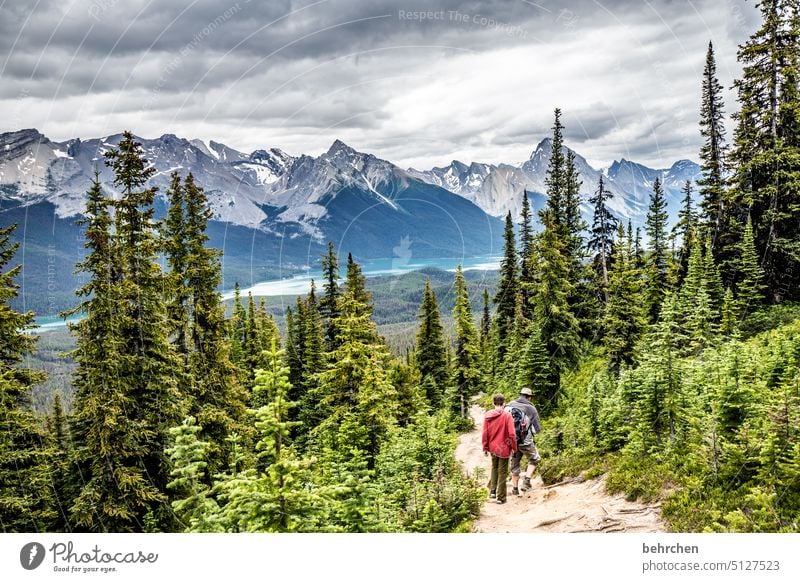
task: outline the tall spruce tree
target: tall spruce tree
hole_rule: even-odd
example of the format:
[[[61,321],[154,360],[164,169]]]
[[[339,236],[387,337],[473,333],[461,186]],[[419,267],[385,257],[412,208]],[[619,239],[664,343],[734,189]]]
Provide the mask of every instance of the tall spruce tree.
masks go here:
[[[256,450],[259,460],[257,469],[248,469],[237,474],[225,475],[215,486],[215,491],[227,501],[210,522],[230,532],[304,532],[319,531],[326,504],[320,492],[311,489],[312,475],[311,468],[312,460],[299,458],[291,442],[290,434],[293,423],[289,419],[289,411],[295,404],[289,400],[288,368],[285,364],[285,357],[277,348],[277,343],[274,339],[265,357],[266,367],[256,371],[255,391],[258,395],[257,400],[267,403],[251,411],[259,436],[256,443]]]
[[[759,264],[756,251],[752,223],[750,217],[748,216],[742,239],[739,248],[739,256],[737,260],[737,266],[739,283],[736,288],[737,301],[739,305],[740,314],[744,315],[751,313],[763,302],[765,289],[764,280],[764,274]]]
[[[366,289],[366,279],[359,264],[353,258],[351,253],[348,253],[348,257],[345,284],[345,290],[350,293],[358,306],[364,309],[366,314],[371,317],[373,310],[372,296]]]
[[[298,394],[296,402],[302,403],[306,395],[312,387],[315,380],[315,375],[323,369],[324,363],[324,334],[313,280],[310,291],[305,301],[305,316],[303,336],[303,365]],[[295,393],[290,390],[290,394]]]
[[[328,242],[326,253],[322,256],[323,288],[323,294],[319,302],[319,310],[324,322],[326,347],[327,351],[331,351],[337,346],[335,323],[339,315],[338,308],[338,299],[341,293],[339,286],[339,268],[338,257],[332,242]]]
[[[603,176],[601,174],[598,184],[598,189],[589,201],[593,208],[593,223],[587,245],[588,249],[595,252],[592,262],[594,267],[600,293],[604,303],[608,303],[608,290],[609,280],[608,275],[609,263],[618,222],[608,209],[607,202],[614,194],[605,189]]]
[[[555,227],[560,228],[563,221],[565,188],[567,179],[566,160],[563,149],[563,126],[561,122],[561,110],[557,107],[554,111],[554,118],[553,135],[551,143],[551,155],[546,174],[545,183],[547,199],[546,208],[540,211],[540,218],[543,212],[550,212]]]
[[[155,170],[144,158],[141,146],[127,130],[116,148],[105,153],[106,163],[115,172],[114,184],[120,191],[120,199],[114,202],[113,264],[117,274],[106,296],[95,295],[96,301],[113,303],[113,307],[101,306],[101,311],[111,313],[109,329],[99,331],[109,341],[97,346],[98,336],[87,337],[91,324],[77,326],[79,366],[76,384],[84,383],[84,403],[79,430],[84,429],[80,441],[95,440],[95,446],[82,448],[79,454],[90,467],[86,483],[73,507],[74,516],[81,526],[94,531],[138,531],[144,529],[145,521],[158,527],[169,528],[172,517],[167,502],[168,463],[164,451],[168,442],[168,429],[178,424],[181,413],[180,396],[174,371],[180,367],[180,361],[168,342],[167,315],[163,300],[164,277],[157,262],[158,242],[155,233],[153,201],[157,189],[145,186]],[[111,355],[110,370],[96,361],[99,354],[107,361]],[[94,308],[91,301],[84,304],[85,312]],[[98,375],[98,367],[111,373]],[[104,384],[110,376],[114,378],[110,386]],[[109,417],[117,424],[109,427]],[[91,260],[85,268],[93,269]],[[99,279],[109,279],[104,272]]]
[[[243,373],[248,371],[246,369],[245,357],[242,346],[245,340],[246,311],[241,300],[241,290],[238,281],[234,285],[234,295],[231,313],[231,317],[228,323],[229,333],[229,337],[231,344],[231,355],[233,362],[239,366]]]
[[[579,322],[571,310],[569,304],[569,299],[574,294],[574,284],[569,277],[570,269],[569,260],[565,253],[565,245],[554,222],[552,214],[549,210],[543,213],[542,219],[544,230],[541,234],[538,247],[537,279],[533,298],[535,321],[539,328],[551,362],[550,370],[552,374],[549,388],[542,404],[545,409],[555,407],[559,393],[561,373],[577,362],[579,349]]]
[[[390,357],[384,345],[377,341],[377,331],[366,307],[359,299],[356,287],[350,287],[340,296],[337,308],[339,315],[335,324],[340,334],[338,347],[329,355],[327,367],[317,377],[315,389],[309,395],[319,422],[311,432],[314,442],[331,447],[346,459],[357,457],[366,461],[367,470],[373,469],[383,439],[396,421],[397,391],[388,380],[386,370]]]
[[[468,408],[469,398],[477,393],[480,377],[478,355],[477,335],[473,319],[467,286],[465,282],[461,265],[458,265],[455,276],[455,302],[453,310],[453,316],[455,328],[455,350],[452,375],[452,390],[449,396],[451,411],[456,417],[463,419],[468,418],[469,412]]]
[[[545,344],[542,340],[541,331],[538,325],[533,324],[529,329],[521,349],[517,380],[517,384],[519,388],[527,387],[533,391],[535,401],[540,402],[548,398],[552,373],[550,367],[550,361]]]
[[[716,66],[713,45],[709,42],[702,82],[702,95],[700,115],[700,131],[704,141],[700,151],[702,177],[698,181],[704,225],[711,239],[713,252],[717,258],[724,254],[725,245],[729,242],[720,237],[727,231],[725,222],[731,219],[725,204],[726,165],[726,153],[724,117],[724,104],[722,94],[722,87],[716,76]],[[692,247],[684,245],[687,249]]]
[[[681,207],[678,213],[678,219],[672,230],[672,240],[680,239],[680,246],[677,251],[677,257],[678,267],[676,284],[680,284],[685,276],[688,265],[688,261],[689,253],[692,247],[694,237],[698,235],[696,222],[697,220],[693,206],[692,194],[693,190],[692,182],[687,179],[682,190],[684,196],[681,203]]]
[[[729,198],[740,229],[748,213],[752,220],[755,246],[762,267],[769,302],[800,298],[800,269],[798,265],[797,225],[800,221],[800,92],[798,86],[800,59],[800,20],[795,0],[770,0],[759,3],[763,25],[740,48],[738,57],[743,66],[743,77],[735,82],[741,110],[734,116],[737,123],[731,156],[734,172]]]
[[[113,223],[109,210],[113,202],[105,197],[97,173],[87,196],[84,224],[87,254],[76,270],[89,279],[77,292],[82,302],[64,315],[83,314],[83,319],[69,325],[78,345],[71,355],[77,366],[71,382],[75,391],[72,422],[74,481],[82,481],[83,486],[70,508],[71,518],[77,529],[120,532],[141,529],[143,516],[153,504],[164,499],[157,488],[143,472],[140,460],[148,445],[133,413],[135,402],[122,371],[124,341],[120,333],[121,277],[118,243],[114,240]]]
[[[574,152],[568,151],[566,157],[564,180],[564,190],[562,214],[563,218],[561,227],[565,248],[565,253],[570,261],[570,274],[573,280],[577,282],[581,274],[584,257],[584,246],[583,233],[587,227],[581,213],[580,206],[581,202],[580,193],[581,182],[575,161],[576,157]]]
[[[654,322],[657,318],[662,302],[667,290],[667,265],[668,257],[667,224],[668,216],[666,198],[659,178],[656,178],[650,198],[646,220],[646,232],[648,236],[648,252],[646,256],[646,303],[650,321]]]
[[[416,340],[416,360],[422,382],[426,389],[426,395],[428,402],[434,409],[441,404],[448,382],[449,375],[443,329],[436,297],[428,278],[425,285],[419,316],[420,322]],[[426,379],[431,381],[426,383]]]
[[[492,382],[494,378],[495,368],[495,340],[493,331],[494,327],[491,315],[488,289],[484,289],[483,296],[483,310],[479,330],[479,342],[480,364],[482,374],[485,382]],[[447,358],[446,347],[445,349],[445,359]]]
[[[196,418],[202,429],[199,437],[211,443],[208,459],[209,476],[221,470],[230,453],[225,444],[229,435],[235,432],[242,435],[246,432],[244,421],[247,397],[231,358],[226,332],[225,310],[218,289],[221,283],[220,251],[207,246],[209,238],[207,232],[208,222],[212,216],[204,190],[197,184],[190,172],[183,181],[185,210],[184,233],[185,272],[171,274],[179,276],[181,288],[188,290],[189,334],[190,353],[188,361],[192,384],[188,400],[188,413]],[[258,339],[248,337],[249,341],[258,343]],[[262,342],[259,351],[265,347]],[[251,304],[251,313],[255,310]]]
[[[513,222],[510,211],[505,218],[504,241],[504,255],[501,261],[498,289],[494,299],[497,306],[495,320],[497,328],[497,361],[502,361],[508,348],[509,338],[514,322],[516,294],[519,289],[517,255]]]
[[[520,219],[520,227],[519,236],[520,240],[519,249],[519,263],[520,267],[519,276],[519,289],[522,294],[523,300],[523,313],[527,320],[532,318],[532,311],[530,303],[530,298],[532,291],[534,279],[534,263],[532,255],[534,250],[535,240],[533,228],[533,217],[527,190],[524,189]]]
[[[612,267],[609,274],[609,298],[604,319],[604,328],[605,332],[603,344],[613,370],[618,370],[623,366],[629,366],[635,361],[635,348],[640,339],[647,322],[646,306],[640,301],[633,301],[632,298],[641,297],[642,289],[642,280],[641,271],[637,268],[636,259],[629,236],[621,223],[618,228],[617,239],[612,252]]]
[[[50,445],[49,464],[56,516],[55,520],[50,529],[54,531],[68,532],[72,530],[69,514],[69,505],[76,495],[77,484],[72,478],[70,469],[71,441],[67,419],[62,404],[61,396],[58,392],[54,395],[52,412],[47,419],[47,427]]]
[[[178,172],[173,170],[170,177],[170,185],[166,193],[169,206],[167,215],[162,224],[162,239],[169,269],[166,288],[167,311],[170,327],[169,332],[170,340],[183,360],[184,364],[188,366],[189,350],[189,319],[190,291],[187,286],[186,275],[188,270],[187,257],[189,252],[186,238],[187,232],[185,189]]]
[[[670,292],[664,300],[658,322],[653,327],[647,340],[648,350],[642,354],[642,366],[640,372],[643,377],[640,406],[643,424],[640,428],[646,441],[651,440],[654,436],[656,445],[661,445],[666,437],[667,442],[672,445],[685,439],[688,412],[684,401],[683,364],[680,358],[682,338],[681,327],[677,320],[676,301],[674,294]]]
[[[194,417],[188,416],[181,425],[169,430],[175,442],[166,450],[173,467],[171,474],[172,479],[168,484],[168,488],[174,492],[176,497],[172,505],[182,529],[188,532],[220,532],[224,531],[219,515],[219,506],[211,495],[211,490],[205,479],[208,466],[206,460],[211,444],[199,438],[201,427],[197,425]]]
[[[714,315],[714,320],[718,321],[723,302],[724,294],[724,290],[719,269],[713,255],[713,248],[710,238],[706,238],[703,257],[703,272],[706,283],[706,289],[709,299],[709,305],[711,310]]]
[[[599,310],[599,302],[595,292],[594,278],[591,269],[586,260],[588,255],[584,240],[587,224],[582,218],[580,188],[582,184],[576,164],[576,154],[568,150],[566,157],[563,220],[561,230],[564,243],[564,253],[569,265],[569,277],[573,284],[573,290],[567,301],[572,312],[579,322],[581,337],[591,338],[596,329],[596,321]]]
[[[34,350],[37,337],[26,331],[33,328],[33,312],[19,313],[10,307],[9,302],[18,295],[18,286],[14,280],[21,270],[21,265],[8,268],[20,244],[10,242],[14,226],[0,228],[0,530],[4,532],[40,532],[48,530],[58,518],[50,491],[48,465],[50,461],[45,442],[46,436],[40,423],[30,408],[29,392],[33,385],[44,380],[44,374],[23,366],[23,359]]]

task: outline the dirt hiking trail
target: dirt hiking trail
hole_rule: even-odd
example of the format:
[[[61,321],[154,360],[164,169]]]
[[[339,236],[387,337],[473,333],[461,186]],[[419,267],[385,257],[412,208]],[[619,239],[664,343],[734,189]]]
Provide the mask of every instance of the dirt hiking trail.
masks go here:
[[[625,500],[624,495],[612,495],[606,492],[604,477],[580,482],[576,480],[546,487],[537,473],[532,480],[533,487],[518,497],[511,494],[511,484],[508,482],[508,499],[506,504],[484,503],[479,517],[474,523],[475,532],[500,533],[547,532],[665,532],[658,505],[645,505]],[[488,482],[491,460],[483,454],[481,440],[484,410],[479,405],[473,405],[470,411],[477,427],[473,431],[460,436],[456,456],[470,476],[475,475],[475,468],[482,468],[485,473],[484,481]]]

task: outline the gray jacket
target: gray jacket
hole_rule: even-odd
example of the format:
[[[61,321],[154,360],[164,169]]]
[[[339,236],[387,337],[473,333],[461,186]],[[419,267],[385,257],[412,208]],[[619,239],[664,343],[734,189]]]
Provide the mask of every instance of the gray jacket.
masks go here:
[[[541,429],[539,414],[536,408],[528,399],[523,396],[521,396],[509,403],[509,405],[522,410],[528,421],[529,432],[522,445],[530,444],[533,440],[533,435],[540,433]]]

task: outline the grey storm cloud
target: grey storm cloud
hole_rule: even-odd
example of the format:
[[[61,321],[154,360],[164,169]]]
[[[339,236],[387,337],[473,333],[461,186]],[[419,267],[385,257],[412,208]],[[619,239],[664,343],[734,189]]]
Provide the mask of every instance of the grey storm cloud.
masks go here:
[[[445,0],[193,0],[41,0],[35,3],[0,3],[0,104],[7,113],[0,121],[0,132],[34,126],[53,139],[107,135],[127,127],[148,138],[165,133],[222,141],[241,150],[278,146],[294,154],[321,152],[336,138],[406,166],[427,167],[454,159],[515,163],[523,160],[550,130],[553,107],[563,108],[567,143],[599,166],[623,156],[656,166],[682,158],[695,158],[700,141],[697,126],[700,81],[706,44],[713,38],[717,52],[719,76],[727,88],[739,73],[735,48],[759,25],[754,3],[741,0],[501,0],[469,1]],[[732,92],[727,92],[728,113],[736,107]]]

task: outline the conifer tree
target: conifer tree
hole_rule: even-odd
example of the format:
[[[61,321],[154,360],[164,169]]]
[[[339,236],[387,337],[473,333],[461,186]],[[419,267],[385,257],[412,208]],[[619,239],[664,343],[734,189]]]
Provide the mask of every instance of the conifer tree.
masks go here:
[[[326,350],[331,351],[337,346],[335,323],[339,315],[338,308],[338,299],[341,292],[339,286],[339,267],[338,258],[332,242],[328,242],[327,251],[322,257],[323,287],[323,295],[320,299],[319,304],[319,310],[325,325],[325,332]]]
[[[711,302],[705,285],[700,287],[696,296],[694,304],[687,318],[687,330],[689,338],[689,345],[694,353],[698,353],[710,345],[711,345],[716,334],[717,328],[714,322],[714,315],[711,306]]]
[[[305,302],[305,318],[303,336],[303,347],[302,352],[303,356],[302,371],[300,378],[300,389],[297,394],[296,402],[304,402],[305,396],[312,388],[315,381],[315,375],[323,369],[324,363],[324,334],[316,296],[314,283],[312,280],[310,292]],[[296,391],[290,391],[290,395],[294,395]]]
[[[69,516],[69,505],[76,494],[76,488],[70,474],[70,459],[71,447],[69,430],[60,395],[57,392],[54,396],[52,413],[47,420],[47,426],[50,444],[49,464],[56,515],[55,520],[50,529],[54,531],[72,531]]]
[[[281,347],[280,335],[278,327],[274,317],[268,310],[265,296],[261,298],[256,313],[256,317],[257,331],[262,352],[269,350],[272,340],[276,340],[278,347]],[[311,280],[312,292],[314,287],[314,281]],[[316,307],[316,298],[314,298],[314,304]]]
[[[703,221],[709,234],[712,245],[712,251],[717,258],[723,255],[723,247],[729,242],[720,237],[726,230],[724,222],[730,220],[725,203],[726,159],[726,152],[724,118],[724,104],[722,94],[722,87],[716,76],[716,65],[713,46],[709,41],[702,83],[702,94],[700,124],[700,129],[704,142],[700,152],[702,176],[699,181]],[[683,248],[691,248],[685,244]]]
[[[650,321],[652,322],[656,320],[664,297],[667,290],[667,261],[668,257],[667,236],[667,203],[661,184],[660,179],[656,178],[650,198],[646,220],[646,232],[648,236],[648,252],[646,258],[646,303]]]
[[[492,323],[489,301],[489,296],[488,289],[485,288],[482,296],[483,300],[483,305],[482,314],[479,332],[481,353],[486,355],[490,342],[490,338]]]
[[[360,309],[364,309],[364,313],[371,318],[373,310],[372,296],[366,289],[366,279],[359,264],[353,260],[352,253],[348,253],[348,257],[346,277],[344,288],[346,292],[350,293],[354,301],[353,305]]]
[[[540,218],[545,211],[551,214],[553,225],[557,228],[561,228],[563,221],[565,188],[567,179],[566,160],[563,150],[563,126],[561,122],[561,109],[555,108],[554,113],[553,137],[551,144],[551,156],[548,166],[545,181],[547,199],[546,208],[540,211]]]
[[[547,210],[542,217],[544,230],[541,234],[538,252],[537,278],[534,298],[533,296],[535,321],[539,328],[551,362],[551,380],[548,392],[543,403],[544,408],[555,406],[560,384],[560,376],[562,372],[577,362],[579,346],[579,322],[571,310],[568,302],[574,291],[574,284],[569,278],[569,259],[565,254],[564,242],[559,235],[551,213]]]
[[[435,294],[430,285],[429,278],[426,282],[419,316],[420,322],[416,345],[416,360],[421,379],[426,388],[426,395],[428,402],[434,409],[440,405],[447,385],[449,373],[447,367],[444,335],[438,306]]]
[[[519,288],[518,279],[517,253],[511,213],[509,212],[505,218],[504,241],[504,255],[501,263],[498,290],[494,298],[497,307],[495,319],[497,328],[497,359],[502,361],[508,348],[509,337],[514,323],[515,301],[517,292]]]
[[[681,352],[682,334],[680,325],[677,319],[676,300],[673,293],[669,293],[664,301],[658,322],[654,325],[647,344],[647,349],[642,356],[642,371],[644,382],[640,404],[643,416],[645,436],[650,435],[655,436],[656,444],[661,445],[665,435],[671,445],[685,437],[687,411],[683,396],[683,364],[680,358]]]
[[[795,0],[772,0],[759,3],[763,24],[740,48],[738,57],[743,66],[743,77],[735,81],[740,109],[735,118],[737,123],[731,155],[734,171],[728,198],[740,228],[747,214],[751,217],[755,248],[764,274],[767,296],[772,303],[800,297],[800,269],[796,268],[797,258],[797,225],[800,219],[800,95],[798,88],[800,49],[800,25]],[[739,232],[734,232],[731,237],[739,240]]]
[[[223,519],[228,525],[229,531],[272,532],[313,531],[318,528],[318,519],[325,504],[319,495],[310,488],[312,478],[310,460],[298,458],[290,442],[290,431],[293,425],[289,419],[289,411],[295,404],[288,399],[290,387],[288,379],[289,369],[284,363],[284,354],[276,348],[278,343],[274,342],[266,357],[267,367],[256,371],[255,392],[266,394],[262,399],[269,403],[252,411],[259,436],[256,446],[259,464],[263,469],[256,472],[245,472],[241,477],[231,479],[218,486],[227,502],[222,511]]]
[[[564,178],[563,216],[562,231],[566,255],[570,261],[570,275],[576,282],[579,278],[584,257],[584,243],[582,233],[586,230],[587,226],[581,215],[580,206],[581,201],[580,194],[581,183],[575,161],[575,152],[567,151]]]
[[[599,312],[599,303],[591,267],[586,264],[587,254],[584,241],[584,236],[587,226],[582,217],[580,206],[581,205],[580,188],[582,184],[575,162],[576,156],[574,152],[568,150],[566,158],[563,221],[561,230],[564,247],[564,253],[569,265],[569,277],[573,284],[573,290],[567,301],[571,310],[578,321],[581,337],[590,338],[595,333],[597,316]]]
[[[184,364],[188,364],[189,352],[189,314],[190,292],[187,286],[186,276],[188,269],[187,260],[188,256],[185,190],[177,171],[172,171],[170,181],[170,185],[166,194],[169,205],[167,215],[162,225],[162,239],[170,271],[167,277],[167,310],[170,326],[169,335],[172,343],[183,360]]]
[[[679,298],[678,307],[680,320],[685,322],[695,307],[699,294],[707,288],[702,252],[699,240],[695,240],[693,245],[689,252],[687,272],[679,292]]]
[[[740,282],[737,287],[737,298],[741,314],[745,315],[754,311],[763,300],[763,294],[765,289],[763,272],[759,264],[755,246],[752,223],[749,216],[748,217],[739,249],[739,255],[737,261],[738,278]]]
[[[243,435],[246,431],[243,425],[247,398],[231,356],[226,334],[225,312],[218,289],[221,283],[220,251],[208,247],[207,225],[212,216],[205,193],[195,182],[190,172],[183,183],[185,220],[182,230],[184,234],[185,272],[172,271],[173,276],[180,275],[181,287],[187,290],[189,319],[189,372],[193,380],[189,400],[188,413],[196,418],[202,429],[200,437],[210,442],[211,448],[208,459],[209,476],[219,471],[230,453],[224,445],[228,436],[233,432]],[[247,343],[244,347],[246,361],[253,364],[259,361],[255,351],[260,352],[265,347],[248,327],[252,325],[249,317],[246,326]],[[250,293],[250,316],[255,316]]]
[[[530,388],[534,394],[534,400],[538,402],[547,398],[552,374],[546,347],[542,340],[540,328],[534,324],[529,330],[521,350],[517,380],[517,385],[520,389],[524,387]]]
[[[289,382],[294,386],[298,386],[301,384],[303,375],[303,365],[302,358],[303,346],[300,345],[300,333],[298,326],[303,326],[302,322],[296,322],[295,312],[287,305],[285,315],[287,333],[286,346],[286,361],[289,368]],[[289,396],[297,396],[293,394]]]
[[[742,343],[735,334],[731,341],[727,342],[724,349],[724,359],[725,365],[719,376],[721,381],[716,388],[716,396],[715,400],[718,405],[717,410],[721,435],[729,439],[733,438],[740,429],[747,418],[752,413],[754,406],[752,385],[742,377],[744,352]]]
[[[493,323],[490,310],[490,301],[488,289],[484,289],[483,296],[483,310],[479,330],[479,352],[480,366],[484,382],[488,383],[493,382],[495,373],[495,364],[496,344],[494,330],[495,326]],[[447,349],[445,346],[445,360],[447,357]],[[531,306],[527,308],[530,310]]]
[[[729,336],[737,330],[737,311],[734,297],[730,287],[728,287],[725,292],[721,309],[720,318],[720,330],[723,335]]]
[[[262,344],[262,337],[260,331],[260,318],[252,292],[248,292],[246,311],[246,317],[244,327],[244,341],[242,346],[244,357],[244,362],[249,373],[251,386],[254,379],[254,370],[258,367],[263,367],[262,354],[265,347]]]
[[[453,310],[453,316],[455,327],[455,351],[453,364],[452,383],[453,392],[449,395],[450,399],[451,412],[457,417],[463,419],[469,418],[468,403],[471,396],[477,393],[480,378],[478,356],[477,334],[474,325],[466,282],[465,282],[461,265],[458,265],[455,276],[455,304]]]
[[[331,445],[340,453],[350,450],[367,461],[367,470],[373,469],[382,440],[396,420],[397,392],[387,379],[385,367],[389,357],[385,347],[375,341],[377,331],[365,307],[349,289],[340,296],[338,308],[339,316],[335,324],[340,333],[340,345],[329,355],[327,368],[318,375],[315,390],[309,394],[314,406],[307,406],[320,419],[313,431],[316,442],[339,443]]]
[[[706,284],[706,290],[708,294],[710,308],[713,314],[714,321],[718,321],[723,302],[724,292],[720,273],[713,255],[713,248],[710,239],[707,239],[705,245],[705,251],[703,255],[703,274]]]
[[[519,261],[520,268],[519,275],[519,288],[522,294],[523,300],[523,313],[526,319],[532,319],[532,309],[530,303],[530,298],[534,281],[534,263],[532,255],[534,251],[535,240],[532,222],[533,218],[527,190],[523,190],[523,197],[520,221],[520,230]]]
[[[112,220],[109,209],[113,202],[104,196],[97,172],[88,194],[84,217],[87,256],[77,267],[77,272],[85,274],[89,281],[76,292],[83,301],[66,315],[82,313],[85,317],[69,327],[76,336],[77,347],[71,354],[77,365],[72,381],[75,392],[72,425],[74,465],[76,470],[75,481],[82,481],[82,489],[70,508],[71,518],[77,528],[98,531],[132,531],[142,528],[141,518],[153,504],[164,499],[152,482],[144,475],[140,465],[140,457],[147,445],[132,413],[134,402],[122,372],[123,339],[120,333],[119,311],[121,307],[119,251],[113,237]]]
[[[234,294],[231,317],[229,323],[229,334],[231,345],[231,360],[244,370],[246,367],[244,360],[243,345],[245,338],[246,311],[241,300],[241,291],[239,283],[235,281],[234,288]]]
[[[211,495],[211,489],[206,483],[205,477],[208,465],[206,461],[211,445],[199,437],[202,428],[197,425],[194,417],[190,416],[180,425],[169,430],[174,440],[173,444],[166,451],[173,467],[168,488],[174,492],[176,498],[171,504],[184,531],[191,532],[220,532],[224,531],[219,514],[219,506]]]
[[[672,238],[674,242],[677,237],[681,240],[677,255],[678,267],[676,284],[680,284],[684,277],[688,268],[688,261],[689,253],[692,247],[694,238],[697,234],[696,222],[697,222],[692,202],[693,187],[691,181],[687,179],[682,190],[684,197],[681,204],[681,208],[678,213],[678,219],[672,230]]]
[[[518,381],[520,376],[521,356],[527,333],[530,322],[524,317],[522,307],[522,297],[521,293],[517,293],[515,304],[515,315],[511,333],[508,338],[508,347],[502,365],[498,380],[502,391],[507,392],[512,392],[519,389]]]
[[[167,338],[167,316],[163,301],[164,278],[157,261],[158,243],[153,219],[155,188],[144,187],[155,171],[143,157],[141,145],[126,131],[117,148],[104,154],[115,175],[114,183],[120,190],[121,198],[115,202],[112,264],[117,272],[117,280],[110,285],[111,294],[98,298],[98,303],[111,301],[110,329],[97,330],[109,340],[98,346],[99,336],[85,336],[93,324],[75,327],[79,335],[77,385],[83,399],[78,440],[85,444],[87,438],[96,443],[79,450],[80,461],[88,465],[86,483],[73,507],[73,513],[80,526],[97,531],[137,531],[144,528],[145,521],[168,528],[171,517],[165,502],[167,498],[168,466],[164,453],[168,439],[168,429],[178,423],[181,405],[175,373],[181,365]],[[98,355],[113,360],[109,369],[97,362]],[[78,267],[93,271],[93,260]],[[85,301],[84,312],[95,306]],[[101,312],[109,312],[108,306],[101,306]],[[106,382],[109,377],[114,378],[111,387]],[[107,209],[101,221],[108,221]],[[89,239],[89,245],[95,245],[97,239]],[[107,273],[98,276],[107,281]]]
[[[633,240],[633,253],[635,268],[644,274],[645,266],[645,253],[642,245],[641,228],[637,227],[635,231],[635,237],[632,238],[632,225],[629,218],[628,225],[628,238]]]
[[[641,301],[633,301],[632,298],[641,297],[642,281],[641,273],[637,266],[629,235],[626,236],[624,227],[620,224],[618,228],[617,239],[612,252],[612,266],[609,276],[609,299],[604,320],[604,345],[612,369],[618,370],[623,366],[630,366],[635,360],[634,351],[646,324],[646,309]]]
[[[16,226],[0,227],[0,529],[4,532],[30,532],[47,530],[57,518],[49,490],[48,456],[44,441],[46,436],[30,407],[29,392],[33,385],[44,380],[44,375],[22,365],[24,357],[34,350],[36,337],[26,332],[33,327],[33,312],[19,313],[10,307],[9,302],[18,295],[18,285],[13,281],[22,269],[20,265],[8,268],[18,248],[18,243],[11,243],[11,235]]]
[[[604,303],[608,302],[608,290],[609,280],[608,276],[609,262],[613,245],[613,241],[618,222],[608,209],[607,202],[613,195],[605,187],[602,174],[599,179],[598,188],[589,201],[593,208],[593,223],[587,246],[589,250],[595,252],[592,262],[594,267],[600,293]]]

